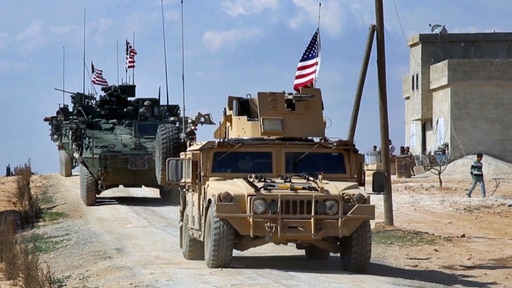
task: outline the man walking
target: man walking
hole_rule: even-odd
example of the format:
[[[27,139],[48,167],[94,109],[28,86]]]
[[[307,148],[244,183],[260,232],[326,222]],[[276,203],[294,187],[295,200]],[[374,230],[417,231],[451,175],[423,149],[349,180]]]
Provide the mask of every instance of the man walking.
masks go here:
[[[486,197],[485,184],[483,174],[483,164],[481,161],[483,157],[483,153],[477,153],[476,159],[477,160],[472,163],[470,172],[472,177],[473,182],[466,194],[468,198],[471,198],[471,195],[477,184],[480,183],[481,193],[482,197]]]

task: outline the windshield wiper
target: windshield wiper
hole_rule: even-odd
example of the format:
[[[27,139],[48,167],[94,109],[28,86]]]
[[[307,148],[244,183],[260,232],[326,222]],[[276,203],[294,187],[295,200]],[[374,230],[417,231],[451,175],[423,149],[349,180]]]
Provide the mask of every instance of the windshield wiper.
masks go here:
[[[316,144],[313,148],[306,152],[296,159],[295,158],[294,163],[296,163],[301,160],[310,153],[314,150],[319,147],[319,144]]]
[[[230,150],[225,153],[222,155],[217,159],[215,160],[218,161],[220,160],[238,148],[242,145],[242,143],[238,143],[237,145]]]

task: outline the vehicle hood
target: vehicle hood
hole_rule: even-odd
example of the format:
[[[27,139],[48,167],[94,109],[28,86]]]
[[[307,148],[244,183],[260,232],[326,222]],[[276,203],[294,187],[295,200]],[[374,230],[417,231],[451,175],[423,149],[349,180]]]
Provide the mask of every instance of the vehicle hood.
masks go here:
[[[360,193],[362,192],[357,183],[352,182],[334,181],[324,181],[318,185],[312,181],[302,180],[289,182],[285,183],[283,180],[277,179],[267,183],[255,181],[245,180],[240,178],[234,179],[215,178],[210,178],[206,186],[207,190],[214,193],[221,193],[227,191],[231,193],[243,193],[249,195],[264,193],[279,194],[277,193],[288,194],[313,195],[314,194],[339,195],[343,193]],[[263,187],[267,185],[266,189]]]

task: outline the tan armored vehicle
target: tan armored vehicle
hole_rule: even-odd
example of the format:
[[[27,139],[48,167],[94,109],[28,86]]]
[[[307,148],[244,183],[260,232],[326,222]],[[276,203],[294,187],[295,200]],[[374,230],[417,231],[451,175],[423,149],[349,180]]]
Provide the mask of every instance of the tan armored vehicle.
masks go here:
[[[269,243],[282,244],[295,244],[297,248],[304,250],[307,258],[315,260],[326,260],[333,254],[341,254],[341,269],[359,273],[365,272],[369,266],[371,255],[371,231],[370,222],[375,216],[375,207],[370,204],[370,196],[364,191],[363,156],[350,141],[332,141],[326,138],[322,96],[319,88],[302,89],[301,94],[271,93],[259,92],[257,98],[230,96],[222,121],[214,134],[217,141],[200,142],[194,143],[178,158],[170,158],[167,162],[167,181],[181,184],[181,247],[185,258],[192,260],[205,259],[208,268],[228,267],[232,260],[233,249],[242,251]]]

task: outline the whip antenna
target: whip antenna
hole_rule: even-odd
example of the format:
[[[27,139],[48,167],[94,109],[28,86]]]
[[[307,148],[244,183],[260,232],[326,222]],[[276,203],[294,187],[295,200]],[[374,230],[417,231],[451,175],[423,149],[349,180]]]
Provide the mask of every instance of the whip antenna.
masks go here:
[[[164,17],[163,0],[161,0],[161,7],[162,21],[163,41],[164,57],[165,71],[165,75],[166,95],[166,99],[167,103],[165,104],[169,105],[169,99],[168,80],[168,74],[167,69],[168,71],[167,64],[166,49],[165,30]]]
[[[184,27],[183,12],[183,0],[181,0],[181,41],[182,71],[182,104],[183,108],[182,115],[183,115],[182,120],[183,124],[182,128],[183,136],[184,138],[185,128],[185,114],[185,86],[184,65],[184,30],[183,25]]]

